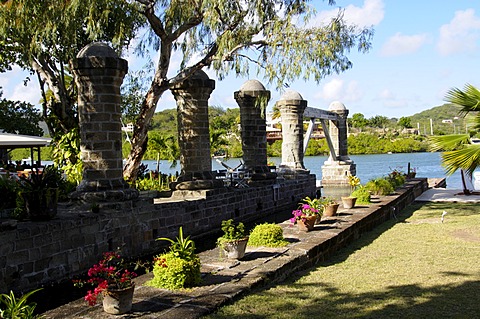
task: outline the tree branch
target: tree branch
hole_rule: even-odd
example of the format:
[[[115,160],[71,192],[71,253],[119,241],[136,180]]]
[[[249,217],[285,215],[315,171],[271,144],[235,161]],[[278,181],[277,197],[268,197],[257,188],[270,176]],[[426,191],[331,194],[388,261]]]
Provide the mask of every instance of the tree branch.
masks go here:
[[[151,25],[152,29],[157,36],[159,36],[162,41],[167,41],[168,37],[167,33],[166,33],[162,22],[155,14],[154,7],[153,3],[147,0],[135,0],[145,5],[145,9],[142,13],[147,19]]]

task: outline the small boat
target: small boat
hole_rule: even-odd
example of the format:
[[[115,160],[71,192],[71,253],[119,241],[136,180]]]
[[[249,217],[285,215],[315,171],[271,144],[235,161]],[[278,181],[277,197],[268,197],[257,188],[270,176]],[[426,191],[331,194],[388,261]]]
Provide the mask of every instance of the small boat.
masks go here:
[[[471,144],[480,144],[480,138],[471,138],[470,141]]]

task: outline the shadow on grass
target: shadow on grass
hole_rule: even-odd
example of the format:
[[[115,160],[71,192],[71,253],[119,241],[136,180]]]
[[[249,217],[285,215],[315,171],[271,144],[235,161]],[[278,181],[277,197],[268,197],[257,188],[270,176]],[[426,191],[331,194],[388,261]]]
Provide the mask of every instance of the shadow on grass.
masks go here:
[[[340,286],[327,284],[320,280],[309,283],[297,280],[315,269],[311,268],[305,271],[290,276],[286,282],[277,285],[280,289],[268,289],[272,286],[262,288],[258,294],[258,298],[249,299],[249,303],[268,304],[268,308],[261,306],[256,311],[249,311],[241,306],[223,314],[215,314],[208,318],[256,319],[269,318],[289,318],[278,314],[287,313],[293,318],[446,318],[479,318],[480,308],[480,271],[475,274],[465,273],[460,270],[443,272],[442,276],[459,278],[454,284],[440,284],[432,286],[427,286],[419,284],[403,285],[391,285],[380,290],[363,293],[355,293],[345,292]],[[459,216],[478,214],[478,205],[448,203],[414,203],[397,214],[396,219],[389,220],[369,232],[363,234],[361,238],[334,254],[330,260],[320,263],[319,266],[328,266],[342,262],[357,250],[370,244],[383,233],[391,228],[397,223],[401,223],[412,216],[414,212],[421,210],[418,214],[430,214],[430,211],[447,210],[453,214],[458,212]]]
[[[262,302],[268,303],[269,307],[262,307],[266,312],[255,311],[256,314],[244,313],[240,315],[228,313],[224,315],[218,314],[212,315],[211,318],[251,319],[270,318],[288,318],[284,316],[278,316],[274,315],[287,311],[292,317],[301,319],[306,318],[478,318],[480,307],[480,296],[478,292],[480,288],[480,280],[470,280],[457,285],[439,285],[431,287],[424,287],[417,285],[388,286],[385,290],[359,294],[344,293],[334,286],[330,286],[323,283],[301,284],[294,283],[282,290],[282,295],[277,295],[268,290],[262,293]],[[302,290],[310,289],[310,285],[313,289],[326,291],[326,296],[319,297],[303,294]],[[289,300],[294,298],[302,299],[301,303]]]

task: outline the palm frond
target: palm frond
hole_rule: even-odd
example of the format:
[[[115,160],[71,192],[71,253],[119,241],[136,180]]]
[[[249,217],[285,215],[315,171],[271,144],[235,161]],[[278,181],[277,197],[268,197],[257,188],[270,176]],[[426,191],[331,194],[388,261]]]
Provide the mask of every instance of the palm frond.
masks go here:
[[[461,148],[465,145],[470,143],[470,136],[467,134],[458,134],[456,135],[432,136],[429,138],[431,142],[430,145],[430,151],[452,151]]]
[[[456,170],[461,169],[466,170],[469,174],[473,174],[473,173],[478,166],[480,166],[480,145],[469,145],[464,148],[457,150],[445,152],[442,155],[442,166],[444,166],[446,170],[446,174],[449,175],[453,174]]]
[[[457,88],[450,89],[446,94],[445,101],[458,105],[462,107],[461,112],[465,114],[472,111],[480,111],[480,91],[471,84],[466,84],[463,91]]]

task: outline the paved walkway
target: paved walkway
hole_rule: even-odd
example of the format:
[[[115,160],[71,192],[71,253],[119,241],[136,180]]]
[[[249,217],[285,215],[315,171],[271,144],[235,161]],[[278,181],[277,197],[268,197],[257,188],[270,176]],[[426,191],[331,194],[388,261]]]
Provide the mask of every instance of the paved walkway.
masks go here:
[[[170,318],[195,319],[212,312],[228,302],[252,290],[272,283],[281,281],[294,272],[313,266],[318,262],[327,259],[334,253],[359,237],[361,233],[368,231],[393,216],[395,212],[400,210],[411,202],[414,191],[405,188],[396,195],[380,197],[373,204],[352,209],[340,209],[336,217],[326,218],[310,232],[301,232],[287,220],[280,224],[284,230],[284,237],[291,243],[284,248],[248,248],[246,256],[240,261],[222,259],[218,248],[200,253],[203,279],[202,285],[188,290],[174,291],[152,288],[141,284],[153,277],[152,273],[136,278],[136,285],[132,312],[122,316],[115,316],[104,313],[101,306],[89,307],[80,299],[45,313],[47,319],[68,319],[143,318]]]
[[[422,202],[451,202],[474,203],[480,203],[480,192],[476,192],[470,195],[465,195],[462,190],[449,189],[443,188],[433,188],[429,189],[415,199],[415,201]]]

